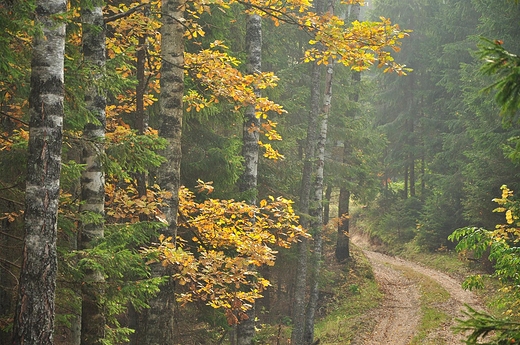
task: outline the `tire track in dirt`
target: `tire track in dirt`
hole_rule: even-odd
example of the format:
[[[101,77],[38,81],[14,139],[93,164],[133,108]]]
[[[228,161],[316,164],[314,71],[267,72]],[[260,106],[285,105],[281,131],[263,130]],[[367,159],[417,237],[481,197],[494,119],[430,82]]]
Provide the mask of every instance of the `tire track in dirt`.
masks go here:
[[[451,320],[429,334],[427,344],[460,344],[465,337],[460,334],[454,334],[452,328],[455,324],[455,319],[464,317],[461,312],[464,308],[465,303],[477,309],[482,309],[476,297],[472,292],[462,289],[460,282],[447,274],[398,258],[375,252],[364,250],[364,254],[372,264],[375,277],[385,295],[383,305],[370,313],[370,317],[374,319],[375,327],[371,334],[359,337],[351,344],[360,345],[377,345],[381,344],[398,345],[408,345],[416,332],[421,319],[420,304],[420,288],[417,282],[407,279],[399,269],[399,267],[411,269],[415,272],[426,276],[434,280],[442,286],[450,295],[449,301],[445,303],[439,303],[438,308],[443,310],[447,314],[451,316]]]

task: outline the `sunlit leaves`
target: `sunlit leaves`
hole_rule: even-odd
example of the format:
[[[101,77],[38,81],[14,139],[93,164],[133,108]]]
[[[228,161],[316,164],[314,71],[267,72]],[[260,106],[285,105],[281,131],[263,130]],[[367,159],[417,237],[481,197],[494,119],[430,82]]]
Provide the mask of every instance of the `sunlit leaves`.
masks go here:
[[[185,63],[186,73],[201,84],[209,94],[209,98],[204,97],[195,91],[191,89],[184,99],[188,111],[192,109],[200,110],[200,109],[218,101],[219,98],[235,104],[235,109],[237,110],[245,106],[254,105],[258,117],[267,118],[268,111],[272,111],[280,114],[284,112],[281,106],[277,104],[265,97],[258,97],[254,91],[254,86],[263,89],[276,86],[278,79],[272,72],[263,72],[250,75],[244,75],[236,68],[241,62],[227,53],[214,48],[226,48],[220,41],[216,41],[211,44],[211,48],[202,50],[196,54],[185,53]]]
[[[170,265],[176,269],[175,277],[180,284],[187,289],[177,297],[183,303],[200,300],[215,308],[225,308],[229,323],[237,323],[256,298],[261,298],[261,292],[269,285],[268,281],[259,276],[257,270],[251,270],[251,266],[273,265],[276,258],[276,247],[288,248],[302,236],[308,236],[298,224],[298,218],[295,214],[290,200],[271,197],[267,200],[261,200],[258,206],[232,200],[208,199],[202,202],[196,202],[194,193],[183,187],[179,195],[179,233],[187,234],[182,238],[192,238],[189,242],[179,238],[176,245],[168,238],[161,236],[159,246],[145,250],[147,254],[158,254],[163,265]],[[211,184],[199,181],[198,190],[203,191],[212,191]]]
[[[457,245],[457,250],[466,254],[471,253],[479,258],[487,251],[489,251],[489,259],[493,261],[495,265],[495,272],[492,274],[501,281],[501,291],[516,296],[520,296],[520,292],[519,288],[520,284],[519,268],[520,262],[520,248],[517,246],[520,241],[520,202],[514,198],[513,192],[505,185],[501,187],[502,191],[501,197],[493,200],[500,206],[493,211],[505,214],[505,224],[497,224],[494,230],[489,230],[478,228],[465,228],[456,230],[449,238],[452,240],[460,241]],[[515,301],[508,306],[516,316],[520,313],[520,307],[518,298],[510,298],[509,301]],[[465,283],[468,288],[478,287],[481,282],[481,278],[470,277]]]
[[[146,216],[146,219],[163,222],[165,217],[161,211],[161,207],[165,207],[169,199],[171,199],[171,193],[166,191],[162,191],[156,184],[147,190],[146,195],[140,196],[133,184],[127,184],[125,188],[121,188],[122,182],[112,181],[104,186],[107,194],[105,205],[106,214],[117,223],[126,222],[135,223],[139,221],[141,216]]]
[[[313,45],[319,44],[319,48],[308,49],[305,53],[305,62],[315,61],[319,64],[327,64],[330,59],[350,67],[356,71],[363,71],[374,65],[385,68],[384,72],[396,72],[403,75],[409,70],[395,63],[390,50],[399,51],[400,40],[409,35],[407,31],[402,31],[398,25],[392,25],[389,19],[381,17],[379,22],[354,21],[347,27],[342,19],[332,15],[319,16],[314,14],[308,16],[305,20],[304,25],[309,28],[316,35],[309,43]]]

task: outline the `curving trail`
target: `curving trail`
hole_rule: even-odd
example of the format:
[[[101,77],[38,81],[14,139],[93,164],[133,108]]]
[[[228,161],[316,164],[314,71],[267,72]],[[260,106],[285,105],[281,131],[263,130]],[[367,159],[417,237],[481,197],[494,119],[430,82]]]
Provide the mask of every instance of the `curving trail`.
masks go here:
[[[482,309],[475,295],[471,292],[462,289],[459,281],[441,272],[398,258],[375,252],[364,250],[366,256],[372,264],[376,279],[385,295],[384,304],[370,315],[375,321],[375,328],[370,335],[361,335],[351,343],[355,345],[377,345],[381,344],[398,345],[408,345],[417,332],[417,327],[420,321],[420,289],[418,283],[406,278],[398,267],[407,268],[433,279],[441,285],[451,296],[447,303],[441,303],[437,306],[452,317],[451,321],[443,325],[429,334],[427,344],[461,344],[464,337],[460,334],[454,334],[452,328],[455,323],[455,319],[463,317],[461,312],[466,304],[478,309]]]

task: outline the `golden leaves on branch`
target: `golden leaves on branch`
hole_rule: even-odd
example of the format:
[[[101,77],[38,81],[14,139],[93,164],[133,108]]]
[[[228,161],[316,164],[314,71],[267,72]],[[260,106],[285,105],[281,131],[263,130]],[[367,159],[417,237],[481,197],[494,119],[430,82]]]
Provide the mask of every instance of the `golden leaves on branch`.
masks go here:
[[[320,16],[313,14],[304,19],[303,24],[316,35],[309,43],[319,47],[308,49],[305,53],[304,61],[308,62],[315,61],[319,64],[327,64],[330,59],[350,67],[356,71],[363,71],[376,64],[380,68],[385,67],[384,72],[395,72],[403,76],[411,70],[394,62],[391,51],[398,52],[400,48],[400,40],[408,36],[410,32],[401,30],[397,24],[392,24],[389,19],[381,17],[379,22],[354,21],[347,27],[344,21],[333,15]]]
[[[180,236],[177,240],[178,246],[174,245],[171,238],[160,237],[156,247],[146,249],[144,253],[158,254],[162,263],[174,267],[176,271],[174,276],[180,285],[185,286],[185,291],[178,296],[178,300],[183,303],[200,300],[215,308],[225,308],[228,322],[235,323],[240,321],[240,315],[250,307],[254,300],[261,297],[261,292],[269,285],[269,281],[259,276],[257,270],[251,270],[251,266],[273,265],[276,258],[276,247],[288,248],[301,237],[308,237],[307,233],[298,224],[298,216],[294,213],[291,200],[271,197],[267,200],[261,200],[258,206],[233,200],[208,199],[201,202],[196,201],[195,194],[186,188],[182,188],[179,194],[179,219],[178,223]],[[212,192],[212,184],[199,181],[198,190]]]
[[[165,218],[161,210],[167,205],[167,201],[172,198],[171,192],[161,190],[159,186],[155,185],[147,189],[146,194],[140,197],[135,185],[127,181],[126,186],[122,188],[120,182],[112,181],[105,185],[106,196],[105,205],[106,214],[116,223],[123,222],[138,223],[142,215],[151,220],[163,221]]]
[[[520,225],[519,221],[520,217],[520,210],[518,207],[518,203],[513,198],[513,191],[509,189],[506,185],[501,186],[502,194],[500,198],[492,199],[500,206],[493,210],[495,212],[504,213],[506,222],[506,224],[498,224],[492,234],[492,238],[498,240],[511,241],[515,243],[520,242]]]
[[[207,107],[213,103],[218,103],[220,98],[235,104],[235,111],[250,105],[255,106],[257,117],[262,118],[266,118],[269,111],[275,112],[279,114],[285,112],[282,107],[265,97],[260,97],[255,94],[255,88],[262,89],[276,86],[279,79],[271,72],[263,72],[246,75],[242,74],[236,67],[241,64],[239,60],[218,49],[228,49],[222,42],[217,40],[212,43],[209,49],[202,50],[195,54],[191,53],[185,53],[185,67],[186,73],[203,86],[209,96],[205,97],[194,90],[190,90],[184,99],[188,111],[200,109]]]

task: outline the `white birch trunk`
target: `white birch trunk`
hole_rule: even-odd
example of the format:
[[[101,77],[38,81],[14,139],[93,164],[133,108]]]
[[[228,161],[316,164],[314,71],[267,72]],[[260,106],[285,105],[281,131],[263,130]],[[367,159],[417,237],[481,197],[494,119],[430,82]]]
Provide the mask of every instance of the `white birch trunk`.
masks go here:
[[[26,188],[25,235],[21,273],[19,284],[18,299],[15,315],[12,344],[53,345],[57,261],[56,245],[57,233],[57,216],[59,193],[59,181],[61,170],[61,156],[63,123],[65,22],[54,18],[65,14],[67,7],[66,0],[36,0],[35,23],[42,31],[34,38],[31,77],[31,89],[29,100],[30,123]]]
[[[305,153],[300,194],[299,212],[302,215],[300,219],[301,224],[305,229],[309,229],[310,223],[310,217],[309,213],[312,181],[312,175],[314,171],[318,133],[320,105],[320,89],[319,85],[320,73],[320,66],[314,63],[311,67],[311,111],[309,115]],[[309,242],[306,238],[297,244],[298,253],[296,279],[294,295],[293,322],[293,328],[291,336],[291,344],[303,344],[305,330],[306,308],[306,297]]]
[[[332,96],[332,84],[334,63],[331,58],[327,66],[327,71],[325,79],[325,92],[321,117],[320,130],[317,145],[316,162],[316,175],[313,187],[314,191],[310,213],[311,217],[311,232],[313,235],[313,251],[310,286],[309,302],[307,308],[306,322],[304,340],[304,344],[312,344],[314,340],[314,332],[315,314],[318,302],[319,296],[318,282],[321,268],[322,254],[323,205],[324,176],[325,156],[325,150],[328,127],[328,118],[330,113]],[[332,13],[332,8],[328,10]]]
[[[98,84],[103,75],[106,58],[105,38],[106,32],[103,14],[104,0],[96,0],[81,9],[82,29],[82,45],[85,64],[91,69],[91,76],[85,94],[85,104],[92,118],[85,126],[83,132],[84,140],[82,154],[82,162],[86,166],[81,178],[81,199],[80,212],[95,215],[100,218],[90,222],[84,222],[80,224],[78,246],[79,250],[92,248],[94,241],[104,237],[104,216],[105,182],[101,157],[104,153],[104,147],[106,116],[106,99],[103,91]],[[90,270],[85,273],[82,288],[81,335],[81,345],[88,345],[100,344],[105,335],[105,318],[99,302],[99,297],[103,292],[104,277],[101,272]]]
[[[184,31],[183,22],[185,7],[185,0],[163,0],[162,7],[161,49],[162,53],[161,78],[161,93],[159,101],[160,109],[160,115],[159,135],[168,141],[167,148],[161,153],[167,160],[160,167],[157,175],[158,183],[163,190],[171,192],[172,196],[167,202],[169,206],[163,210],[169,226],[162,230],[163,234],[176,240],[177,228],[178,195],[180,183],[181,143],[183,108],[184,78]],[[150,308],[144,312],[142,323],[139,326],[139,333],[137,337],[140,344],[149,345],[165,345],[174,344],[174,336],[175,300],[173,279],[168,279],[168,281],[160,286],[160,293],[149,301]],[[163,267],[159,263],[151,266],[153,276],[162,276],[169,275],[168,269]]]
[[[248,106],[245,113],[243,133],[243,147],[242,152],[244,159],[244,172],[241,178],[240,185],[240,192],[245,193],[247,200],[250,204],[257,204],[257,192],[259,149],[258,143],[259,139],[260,120],[256,116],[254,106]],[[247,68],[247,74],[261,73],[262,34],[261,19],[259,15],[254,14],[247,17],[246,32]],[[236,345],[252,345],[255,332],[255,304],[253,303],[251,309],[246,312],[247,319],[241,320],[237,326]],[[255,88],[254,93],[260,97],[260,90]]]

